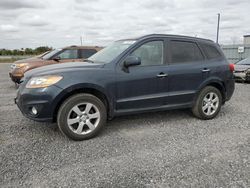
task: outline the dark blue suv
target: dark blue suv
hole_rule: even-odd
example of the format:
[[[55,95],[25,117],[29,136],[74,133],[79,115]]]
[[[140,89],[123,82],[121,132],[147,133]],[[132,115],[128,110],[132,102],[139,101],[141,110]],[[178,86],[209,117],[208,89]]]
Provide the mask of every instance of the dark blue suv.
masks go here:
[[[230,99],[234,91],[234,87],[233,72],[234,66],[228,63],[219,46],[210,40],[183,36],[153,34],[133,39],[119,40],[92,56],[83,63],[71,63],[51,65],[35,69],[27,72],[19,89],[15,100],[18,106],[24,115],[29,118],[38,121],[56,121],[61,131],[70,138],[76,140],[81,140],[90,138],[96,135],[105,124],[107,119],[112,119],[114,116],[161,110],[185,108],[190,108],[195,116],[201,119],[211,119],[215,117],[221,109],[221,105]]]

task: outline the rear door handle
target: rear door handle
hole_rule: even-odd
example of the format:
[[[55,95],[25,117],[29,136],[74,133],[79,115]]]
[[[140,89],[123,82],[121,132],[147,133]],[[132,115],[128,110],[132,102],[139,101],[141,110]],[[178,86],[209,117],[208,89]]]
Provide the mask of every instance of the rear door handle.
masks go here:
[[[156,76],[159,78],[163,78],[169,76],[165,73],[160,73]]]
[[[210,69],[205,68],[201,71],[205,73],[206,72],[210,72]]]

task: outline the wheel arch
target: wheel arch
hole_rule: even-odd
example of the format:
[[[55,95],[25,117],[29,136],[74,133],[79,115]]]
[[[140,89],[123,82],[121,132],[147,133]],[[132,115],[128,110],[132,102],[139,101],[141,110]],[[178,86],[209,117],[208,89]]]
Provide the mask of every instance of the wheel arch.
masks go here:
[[[203,83],[200,87],[195,98],[196,99],[200,91],[207,86],[212,86],[216,88],[221,92],[223,102],[222,100],[223,105],[224,104],[226,100],[226,91],[224,82],[220,79],[216,78],[212,78],[208,80],[207,80],[204,82]]]
[[[58,95],[56,101],[55,99],[53,114],[53,122],[57,121],[56,120],[57,114],[60,107],[63,103],[65,100],[74,95],[80,93],[86,93],[91,94],[102,100],[107,109],[107,116],[110,118],[114,117],[113,116],[113,105],[112,101],[105,91],[104,90],[104,89],[96,85],[84,84],[80,84],[78,85],[71,86],[63,90],[59,96]]]

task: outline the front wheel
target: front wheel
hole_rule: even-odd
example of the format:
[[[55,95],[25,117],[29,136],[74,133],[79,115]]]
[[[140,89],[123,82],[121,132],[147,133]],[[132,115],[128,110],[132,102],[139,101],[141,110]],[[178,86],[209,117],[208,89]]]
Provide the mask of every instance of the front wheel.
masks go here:
[[[192,109],[193,115],[201,119],[205,119],[205,120],[214,118],[219,112],[221,108],[222,102],[222,96],[220,91],[216,88],[212,86],[208,86],[204,88],[203,88],[199,94],[194,105]]]
[[[90,94],[76,94],[66,100],[61,106],[58,112],[57,121],[59,128],[65,135],[74,140],[79,140],[77,141],[88,139],[93,137],[97,135],[106,122],[107,116],[106,108],[102,101],[98,98]]]

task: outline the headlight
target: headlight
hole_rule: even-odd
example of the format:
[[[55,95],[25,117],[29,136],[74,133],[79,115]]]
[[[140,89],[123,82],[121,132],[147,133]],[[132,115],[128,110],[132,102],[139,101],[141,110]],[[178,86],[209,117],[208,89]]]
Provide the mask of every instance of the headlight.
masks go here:
[[[20,68],[24,67],[28,65],[27,63],[23,63],[19,64],[14,64],[15,69],[16,68]]]
[[[44,76],[34,77],[29,80],[26,86],[26,88],[44,88],[52,85],[60,81],[63,77],[58,75],[47,75],[49,76]]]

